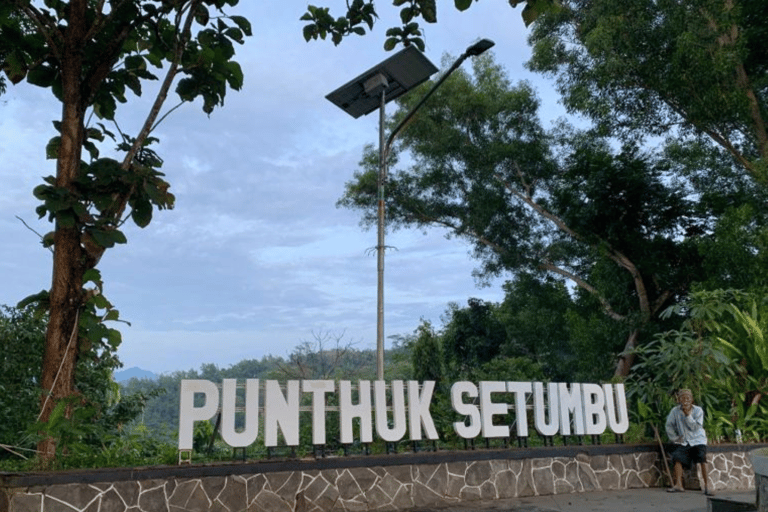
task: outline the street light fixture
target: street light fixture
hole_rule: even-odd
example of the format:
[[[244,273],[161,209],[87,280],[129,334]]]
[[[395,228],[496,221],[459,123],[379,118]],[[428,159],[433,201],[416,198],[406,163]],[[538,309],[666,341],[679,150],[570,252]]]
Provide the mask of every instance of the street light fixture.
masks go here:
[[[377,264],[378,279],[377,296],[377,380],[384,380],[384,301],[383,288],[385,241],[385,185],[387,174],[387,159],[394,139],[411,121],[416,113],[441,84],[469,57],[479,55],[496,44],[488,39],[480,39],[466,49],[463,53],[398,124],[385,140],[385,104],[393,100],[427,80],[437,69],[419,50],[412,46],[407,47],[329,94],[325,97],[355,118],[379,109],[379,170],[377,186],[378,190],[378,217]]]

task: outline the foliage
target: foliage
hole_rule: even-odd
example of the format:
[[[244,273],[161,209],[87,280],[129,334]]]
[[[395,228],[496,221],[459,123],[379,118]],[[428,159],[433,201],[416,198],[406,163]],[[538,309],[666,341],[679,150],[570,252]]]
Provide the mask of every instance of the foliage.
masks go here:
[[[675,403],[673,395],[676,390],[682,388],[690,388],[696,400],[707,412],[718,410],[723,406],[718,396],[711,393],[714,383],[729,378],[730,360],[706,340],[687,330],[674,330],[657,334],[652,342],[636,350],[641,361],[636,364],[628,382],[628,400],[637,403],[641,419],[653,421],[657,426],[662,425],[667,414]]]
[[[436,389],[441,389],[448,381],[445,374],[443,350],[442,351],[441,339],[434,330],[431,324],[427,321],[423,321],[416,329],[415,339],[412,346],[411,353],[413,372],[413,379],[420,382],[427,381],[436,381]]]
[[[690,294],[688,301],[669,309],[668,315],[686,313],[688,317],[683,326],[694,332],[711,337],[714,344],[736,365],[734,376],[738,380],[739,388],[748,394],[756,404],[768,390],[768,340],[764,337],[768,326],[768,304],[765,291],[750,293],[734,290],[717,290],[709,291],[701,290]]]
[[[39,377],[42,360],[42,353],[45,334],[45,319],[36,316],[28,309],[21,310],[3,306],[0,310],[0,382],[0,408],[3,412],[3,420],[0,424],[0,444],[27,449],[32,448],[28,441],[24,443],[24,434],[30,424],[34,422],[40,399]],[[0,459],[10,455],[10,452],[0,451]]]
[[[99,467],[136,464],[151,455],[155,456],[164,449],[155,441],[150,441],[149,433],[145,429],[137,428],[125,430],[126,426],[140,415],[149,400],[162,394],[164,390],[156,388],[147,393],[138,392],[108,404],[100,403],[85,396],[73,396],[57,403],[47,421],[39,421],[29,426],[28,435],[32,438],[53,438],[58,451],[56,455],[54,464],[49,464],[48,468],[91,467]]]
[[[353,348],[354,342],[344,342],[344,333],[336,334],[329,332],[313,333],[314,340],[310,341],[304,341],[297,345],[289,355],[286,363],[277,362],[279,378],[283,380],[294,379],[353,379],[364,378],[371,363],[367,359],[367,355]],[[351,364],[355,359],[359,362]]]
[[[30,297],[21,304],[35,303],[50,314],[40,382],[51,398],[43,402],[43,421],[56,409],[58,401],[76,396],[76,368],[79,354],[101,349],[113,352],[121,342],[119,332],[103,324],[120,318],[118,311],[104,298],[102,281],[96,267],[106,250],[127,241],[120,227],[129,219],[142,229],[150,223],[154,210],[173,208],[174,198],[160,168],[163,162],[152,146],[159,141],[151,134],[165,115],[159,117],[173,85],[181,103],[201,99],[203,112],[209,114],[224,101],[227,88],[240,89],[244,78],[239,64],[233,60],[235,43],[241,44],[252,31],[246,18],[226,13],[238,0],[211,0],[95,2],[80,0],[46,2],[42,6],[27,0],[4,1],[0,15],[0,66],[11,84],[26,83],[49,89],[61,104],[60,117],[52,123],[58,133],[45,148],[47,157],[56,160],[56,174],[34,189],[34,196],[41,201],[36,213],[54,223],[54,229],[43,237],[43,245],[53,248],[53,287]],[[126,90],[141,97],[143,82],[158,80],[151,68],[165,73],[140,130],[134,134],[125,133],[118,122],[117,104],[127,103]],[[51,458],[57,449],[49,438],[38,446],[44,458]],[[113,145],[115,157],[102,156],[104,144]]]
[[[632,400],[637,400],[641,417],[657,422],[662,421],[671,406],[670,393],[679,388],[690,388],[707,413],[706,422],[710,437],[732,437],[737,429],[754,440],[768,437],[768,422],[764,419],[768,408],[762,398],[767,391],[768,375],[765,365],[768,345],[763,335],[765,328],[765,308],[764,293],[747,293],[736,290],[699,290],[691,293],[685,301],[665,311],[665,316],[684,315],[680,329],[658,334],[654,342],[637,351],[641,360],[630,379]]]
[[[378,16],[376,12],[373,0],[353,0],[346,3],[347,11],[344,15],[333,17],[328,7],[320,7],[310,4],[300,20],[308,22],[303,28],[303,34],[306,41],[321,39],[325,40],[329,34],[334,44],[338,45],[348,35],[366,35],[366,29],[371,30]],[[386,31],[385,50],[390,51],[401,43],[405,46],[414,45],[423,51],[424,47],[423,32],[419,24],[420,19],[427,23],[437,23],[437,4],[435,0],[393,0],[392,5],[401,9],[399,13],[402,26],[392,27]],[[530,25],[535,19],[545,12],[557,10],[560,3],[556,0],[509,0],[510,6],[514,8],[519,4],[525,4],[521,14],[526,26]],[[474,0],[454,0],[455,8],[461,11],[468,9]]]
[[[768,53],[763,42],[768,30],[768,9],[764,2],[737,0],[694,0],[683,2],[640,0],[565,0],[558,11],[546,13],[537,21],[530,39],[534,53],[529,65],[534,70],[556,76],[564,103],[570,111],[586,115],[607,130],[620,130],[632,137],[672,133],[677,138],[700,133],[724,150],[750,178],[764,185],[768,182],[768,135],[765,128],[768,111]]]
[[[477,271],[480,278],[520,272],[539,280],[553,279],[566,280],[594,298],[594,306],[622,325],[628,350],[642,341],[643,331],[661,310],[683,294],[701,273],[696,241],[712,210],[693,201],[686,182],[675,178],[673,165],[666,159],[628,144],[616,149],[608,139],[562,125],[548,133],[537,119],[538,101],[528,83],[512,84],[491,57],[481,56],[473,60],[473,75],[458,71],[449,77],[401,135],[400,151],[409,150],[415,162],[411,167],[392,171],[388,180],[387,224],[394,227],[441,228],[470,243],[481,266]],[[378,171],[376,152],[369,148],[339,204],[360,211],[365,225],[373,225],[377,218],[375,176]],[[405,96],[390,122],[391,127],[420,99],[419,93]],[[625,375],[631,363],[630,355],[617,366],[617,374]]]
[[[498,316],[506,331],[506,339],[502,352],[505,356],[515,358],[525,358],[540,368],[547,380],[558,381],[579,381],[574,372],[574,364],[578,363],[571,342],[574,338],[573,325],[569,312],[573,312],[575,305],[563,283],[554,279],[542,278],[521,271],[503,286],[505,293],[504,299],[499,307]]]
[[[466,308],[459,308],[453,304],[448,311],[449,320],[442,335],[442,350],[449,381],[462,380],[474,380],[474,373],[479,368],[493,359],[495,355],[499,353],[506,340],[506,333],[503,325],[497,318],[494,305],[474,298],[469,298]]]

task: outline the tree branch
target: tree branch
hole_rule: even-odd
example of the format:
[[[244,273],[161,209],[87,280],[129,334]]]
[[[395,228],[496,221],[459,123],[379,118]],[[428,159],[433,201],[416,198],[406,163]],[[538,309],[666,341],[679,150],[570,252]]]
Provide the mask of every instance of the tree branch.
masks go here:
[[[626,320],[626,315],[622,315],[613,310],[613,309],[606,299],[591,285],[577,275],[553,264],[552,262],[544,261],[539,264],[542,269],[550,271],[560,275],[574,282],[576,285],[592,294],[601,304],[604,310],[609,317],[615,320],[620,321]]]
[[[22,10],[29,19],[34,23],[45,39],[51,52],[56,60],[61,62],[61,49],[52,35],[56,35],[59,41],[63,41],[63,36],[55,24],[51,24],[49,19],[44,15],[30,3],[23,3],[18,0],[13,0],[16,7]]]

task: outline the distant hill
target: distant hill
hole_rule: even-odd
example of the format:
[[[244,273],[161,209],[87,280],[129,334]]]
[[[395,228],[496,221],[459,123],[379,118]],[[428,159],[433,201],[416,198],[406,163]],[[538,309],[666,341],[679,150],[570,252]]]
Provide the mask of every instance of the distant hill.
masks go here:
[[[146,370],[136,367],[130,368],[114,372],[114,378],[116,382],[120,383],[124,383],[128,382],[132,378],[153,380],[157,379],[158,375]]]

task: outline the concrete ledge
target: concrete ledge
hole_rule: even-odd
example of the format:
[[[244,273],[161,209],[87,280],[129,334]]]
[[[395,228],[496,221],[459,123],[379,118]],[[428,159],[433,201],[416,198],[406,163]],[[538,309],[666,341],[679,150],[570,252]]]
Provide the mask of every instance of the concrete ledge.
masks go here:
[[[60,471],[52,472],[0,473],[0,487],[22,487],[57,484],[144,480],[163,478],[196,478],[246,474],[354,468],[377,466],[382,467],[408,465],[439,464],[446,462],[460,462],[498,460],[519,460],[537,458],[572,458],[579,454],[592,455],[615,455],[637,453],[658,453],[658,446],[651,444],[637,445],[578,445],[530,448],[490,449],[427,452],[380,455],[293,459],[282,459],[196,465],[139,467],[131,468],[113,468]]]
[[[273,512],[335,512],[404,510],[510,498],[657,487],[665,484],[657,445],[572,445],[568,446],[495,450],[447,451],[370,456],[335,457],[201,465],[167,466],[57,472],[0,474],[0,512],[37,512],[44,510],[176,511],[213,510],[229,511],[266,510]],[[716,445],[709,450],[711,483],[716,492],[754,489],[754,476],[743,446]]]

